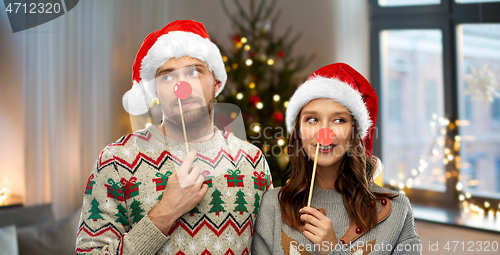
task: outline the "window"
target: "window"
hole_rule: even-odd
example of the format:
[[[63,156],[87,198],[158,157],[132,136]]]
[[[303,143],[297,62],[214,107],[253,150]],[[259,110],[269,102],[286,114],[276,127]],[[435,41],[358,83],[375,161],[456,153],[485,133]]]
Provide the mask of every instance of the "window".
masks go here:
[[[442,97],[443,89],[442,52],[442,34],[440,30],[434,29],[409,29],[405,30],[384,30],[380,32],[380,38],[382,58],[382,89],[381,94],[388,100],[381,101],[382,111],[388,114],[388,119],[382,118],[382,122],[387,124],[383,130],[382,140],[383,146],[382,160],[385,166],[386,172],[384,176],[385,182],[400,188],[409,187],[430,189],[437,191],[442,191],[446,190],[443,157],[439,144],[435,142],[441,135],[439,117],[443,118],[444,108]],[[435,154],[429,155],[429,150]]]
[[[439,4],[440,2],[440,0],[378,0],[379,5],[382,6],[403,6],[420,5]]]
[[[500,98],[495,98],[493,102],[491,104],[491,118],[493,122],[500,122]]]
[[[424,1],[398,0],[371,0],[371,35],[370,52],[371,82],[379,98],[379,117],[377,124],[381,138],[374,141],[373,153],[381,158],[384,165],[383,179],[386,186],[400,190],[408,196],[414,206],[437,207],[446,211],[446,223],[467,225],[471,210],[481,210],[488,213],[493,209],[499,223],[500,217],[496,214],[500,200],[500,97],[500,47],[500,1],[459,0]],[[491,228],[483,224],[469,226],[500,231],[500,225]],[[420,218],[416,210],[415,217]]]

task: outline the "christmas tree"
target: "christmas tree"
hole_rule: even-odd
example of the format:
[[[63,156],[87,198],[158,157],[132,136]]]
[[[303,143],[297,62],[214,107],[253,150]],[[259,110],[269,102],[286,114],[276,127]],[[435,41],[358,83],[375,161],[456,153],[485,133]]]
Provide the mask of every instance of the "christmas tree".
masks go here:
[[[248,140],[261,148],[266,155],[276,185],[281,187],[281,171],[286,167],[287,161],[285,145],[286,145],[286,126],[283,118],[289,99],[299,84],[305,79],[296,78],[297,73],[305,68],[314,57],[292,56],[292,48],[300,37],[300,33],[290,39],[291,27],[286,30],[283,35],[276,35],[274,30],[281,11],[275,11],[276,0],[270,1],[262,0],[256,5],[256,0],[248,0],[249,8],[244,8],[238,0],[233,0],[238,10],[234,15],[229,12],[224,0],[221,0],[222,7],[233,26],[232,42],[230,50],[221,49],[228,76],[228,82],[222,94],[217,97],[218,102],[232,103],[239,106],[243,114]]]
[[[243,214],[243,212],[248,212],[247,208],[246,208],[245,204],[248,204],[244,198],[245,195],[243,191],[240,189],[237,193],[237,199],[235,203],[236,204],[238,204],[235,209],[234,212],[240,212],[240,214]]]
[[[120,204],[117,207],[118,213],[114,216],[119,217],[114,221],[120,223],[124,226],[128,226],[129,224],[127,216],[127,212],[125,208]]]
[[[131,207],[132,211],[130,216],[133,217],[133,222],[136,223],[140,221],[144,216],[140,214],[143,212],[146,212],[140,207],[141,203],[141,202],[134,199],[130,207]]]
[[[91,203],[91,209],[88,211],[92,214],[87,218],[89,219],[93,219],[93,221],[97,221],[99,219],[103,219],[103,217],[99,214],[104,213],[97,207],[99,206],[99,202],[94,197]]]
[[[190,216],[194,216],[194,214],[198,214],[201,213],[197,207],[197,206],[192,209],[192,210],[188,212],[190,215]]]
[[[220,212],[225,212],[224,207],[220,204],[225,204],[225,203],[221,198],[221,192],[216,189],[215,190],[211,196],[213,198],[211,202],[209,204],[213,205],[209,212],[211,212],[209,213],[215,212],[216,215],[219,216]]]
[[[260,208],[260,197],[258,193],[259,192],[256,192],[255,197],[255,201],[253,205],[254,207],[253,214],[257,215]]]

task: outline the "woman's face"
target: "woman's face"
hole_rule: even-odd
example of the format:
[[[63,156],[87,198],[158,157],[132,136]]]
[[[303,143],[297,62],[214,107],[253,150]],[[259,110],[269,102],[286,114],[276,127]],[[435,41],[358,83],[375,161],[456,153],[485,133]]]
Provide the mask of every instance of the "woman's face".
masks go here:
[[[317,162],[318,166],[325,167],[329,167],[341,162],[342,158],[348,150],[351,137],[353,122],[350,112],[346,107],[330,99],[324,98],[320,98],[311,101],[302,108],[300,114],[300,136],[304,150],[311,159],[314,160],[317,143],[316,136],[319,129],[324,128],[329,128],[335,133],[335,138],[331,145],[325,146],[320,145]]]

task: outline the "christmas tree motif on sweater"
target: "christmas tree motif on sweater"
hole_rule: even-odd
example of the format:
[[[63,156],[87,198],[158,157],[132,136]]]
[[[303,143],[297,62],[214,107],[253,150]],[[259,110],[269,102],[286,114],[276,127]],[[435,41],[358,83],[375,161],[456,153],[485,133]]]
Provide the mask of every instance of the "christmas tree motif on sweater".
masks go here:
[[[234,171],[230,169],[228,169],[227,173],[229,173],[223,176],[227,178],[227,187],[244,187],[244,185],[243,181],[244,175],[238,175],[242,172],[238,169],[237,169]]]
[[[215,190],[211,196],[213,198],[211,202],[209,204],[213,205],[209,212],[210,213],[214,213],[215,211],[216,216],[219,216],[220,212],[226,212],[224,208],[221,204],[225,204],[225,203],[221,198],[221,192],[216,189]]]
[[[133,217],[133,223],[136,223],[140,221],[140,220],[145,216],[140,214],[146,211],[139,206],[141,206],[141,202],[134,199],[134,200],[130,206],[132,210],[130,217]]]
[[[123,190],[120,183],[119,182],[117,183],[111,178],[109,178],[108,181],[109,184],[105,184],[105,185],[107,189],[107,197],[116,199],[117,200],[121,202],[125,201],[124,200],[124,197]]]
[[[253,214],[257,215],[260,208],[260,197],[258,193],[257,191],[254,197],[255,199],[255,201],[253,205],[254,207]]]
[[[188,212],[190,215],[190,216],[194,216],[194,214],[199,214],[201,213],[197,207],[196,205],[192,210]]]
[[[132,177],[128,180],[124,178],[122,178],[120,182],[121,182],[122,187],[125,198],[127,200],[136,196],[139,195],[139,186],[141,183],[142,182],[136,183],[138,178],[134,177]]]
[[[88,195],[92,194],[93,186],[95,183],[95,181],[93,181],[94,177],[94,174],[90,175],[92,176],[89,176],[86,186],[84,194],[90,194]]]
[[[238,204],[234,210],[234,212],[240,212],[241,216],[244,212],[248,212],[248,211],[245,205],[246,204],[248,204],[244,198],[245,196],[244,192],[240,189],[236,194],[237,195],[237,199],[235,203],[236,204]]]
[[[120,204],[117,207],[118,213],[114,215],[118,218],[114,221],[120,223],[125,227],[129,225],[129,224],[127,216],[127,212],[125,208]]]
[[[259,173],[256,171],[254,171],[254,175],[252,178],[254,181],[254,188],[258,190],[265,191],[267,184],[268,180],[265,175],[262,171]]]
[[[94,221],[96,221],[99,219],[101,219],[102,221],[103,217],[99,214],[104,213],[97,207],[99,206],[99,202],[94,197],[91,203],[91,208],[88,212],[92,213],[91,214],[88,218],[88,220],[91,219]]]

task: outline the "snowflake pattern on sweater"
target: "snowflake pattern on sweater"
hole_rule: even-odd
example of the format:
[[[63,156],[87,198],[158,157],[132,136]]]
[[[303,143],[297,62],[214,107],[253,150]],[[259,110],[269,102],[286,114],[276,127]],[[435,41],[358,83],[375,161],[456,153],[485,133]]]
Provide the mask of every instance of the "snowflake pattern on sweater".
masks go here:
[[[99,156],[84,191],[84,203],[80,220],[75,254],[105,254],[105,249],[110,254],[248,254],[256,215],[262,194],[272,187],[270,170],[263,154],[257,147],[241,140],[231,134],[217,129],[213,138],[205,142],[188,144],[190,149],[196,149],[198,154],[193,164],[200,166],[209,189],[204,199],[189,212],[180,217],[171,228],[168,236],[163,235],[153,224],[147,216],[149,211],[158,203],[162,196],[169,177],[181,164],[186,155],[184,143],[167,138],[153,125],[145,129],[124,136],[104,149]]]

